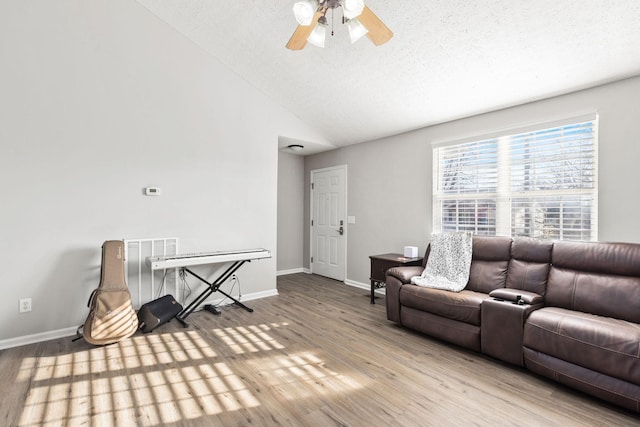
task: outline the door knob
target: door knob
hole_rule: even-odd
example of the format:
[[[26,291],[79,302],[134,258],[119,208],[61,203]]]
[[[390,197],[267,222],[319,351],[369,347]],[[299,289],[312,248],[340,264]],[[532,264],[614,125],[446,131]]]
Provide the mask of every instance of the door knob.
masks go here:
[[[339,226],[341,227],[337,230],[340,235],[343,235],[344,233],[344,231],[343,226]]]

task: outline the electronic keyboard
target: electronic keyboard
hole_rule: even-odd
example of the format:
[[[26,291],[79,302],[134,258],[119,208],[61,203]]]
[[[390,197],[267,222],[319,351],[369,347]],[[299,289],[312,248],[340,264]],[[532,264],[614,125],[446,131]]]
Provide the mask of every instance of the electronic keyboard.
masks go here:
[[[188,254],[180,254],[164,256],[154,256],[146,258],[146,262],[152,270],[175,268],[180,268],[198,265],[224,263],[238,261],[248,261],[256,259],[270,258],[272,253],[268,250],[259,248],[261,249],[251,249],[192,253]]]

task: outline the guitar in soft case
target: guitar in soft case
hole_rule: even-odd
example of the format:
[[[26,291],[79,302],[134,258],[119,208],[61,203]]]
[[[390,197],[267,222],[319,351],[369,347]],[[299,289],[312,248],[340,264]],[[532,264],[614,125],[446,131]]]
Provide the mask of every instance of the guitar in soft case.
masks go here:
[[[138,318],[131,301],[131,297],[125,280],[124,269],[124,241],[105,241],[102,248],[101,276],[99,286],[92,293],[88,301],[89,313],[85,322],[78,330],[78,334],[88,342],[95,345],[105,345],[115,343],[133,335],[138,330]]]

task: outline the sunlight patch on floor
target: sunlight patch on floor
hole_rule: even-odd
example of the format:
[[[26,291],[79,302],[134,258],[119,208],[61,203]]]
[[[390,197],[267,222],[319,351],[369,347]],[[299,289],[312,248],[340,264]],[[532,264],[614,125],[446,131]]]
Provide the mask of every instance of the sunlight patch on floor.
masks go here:
[[[279,354],[252,360],[247,362],[268,381],[271,387],[278,389],[285,399],[294,400],[300,398],[316,397],[320,395],[334,395],[338,393],[348,393],[365,387],[366,385],[348,375],[342,374],[328,367],[324,361],[311,351],[305,351],[286,355]]]
[[[259,406],[259,402],[242,380],[226,363],[214,360],[219,356],[195,330],[165,334],[139,335],[115,345],[101,347],[55,356],[25,359],[17,376],[17,381],[34,381],[25,403],[19,426],[88,425],[129,426],[136,422],[140,425],[154,426],[224,412]],[[203,360],[201,364],[194,366],[196,360]]]
[[[276,349],[283,349],[285,347],[267,333],[267,332],[276,327],[286,326],[286,324],[262,324],[243,327],[231,327],[214,329],[213,332],[228,346],[237,354],[252,353],[263,351],[268,351]]]
[[[128,426],[133,424],[148,426],[161,425],[260,406],[259,392],[236,368],[234,358],[225,361],[196,330],[173,333],[138,335],[117,344],[58,355],[25,358],[17,377],[17,381],[32,381],[31,385],[18,426],[91,425]],[[287,400],[348,392],[365,387],[360,382],[327,366],[323,359],[311,351],[289,352],[271,333],[277,328],[286,327],[287,323],[264,324],[212,329],[213,334],[234,354],[243,355],[250,372],[261,376]]]

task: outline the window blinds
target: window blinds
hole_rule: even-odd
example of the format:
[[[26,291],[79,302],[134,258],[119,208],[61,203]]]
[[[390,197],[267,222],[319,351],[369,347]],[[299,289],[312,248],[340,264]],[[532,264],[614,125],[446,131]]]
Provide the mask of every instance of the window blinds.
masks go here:
[[[434,148],[434,188],[433,193],[434,231],[471,231],[477,234],[522,236],[553,239],[597,240],[597,117],[590,119],[552,127],[530,130],[515,134]]]

